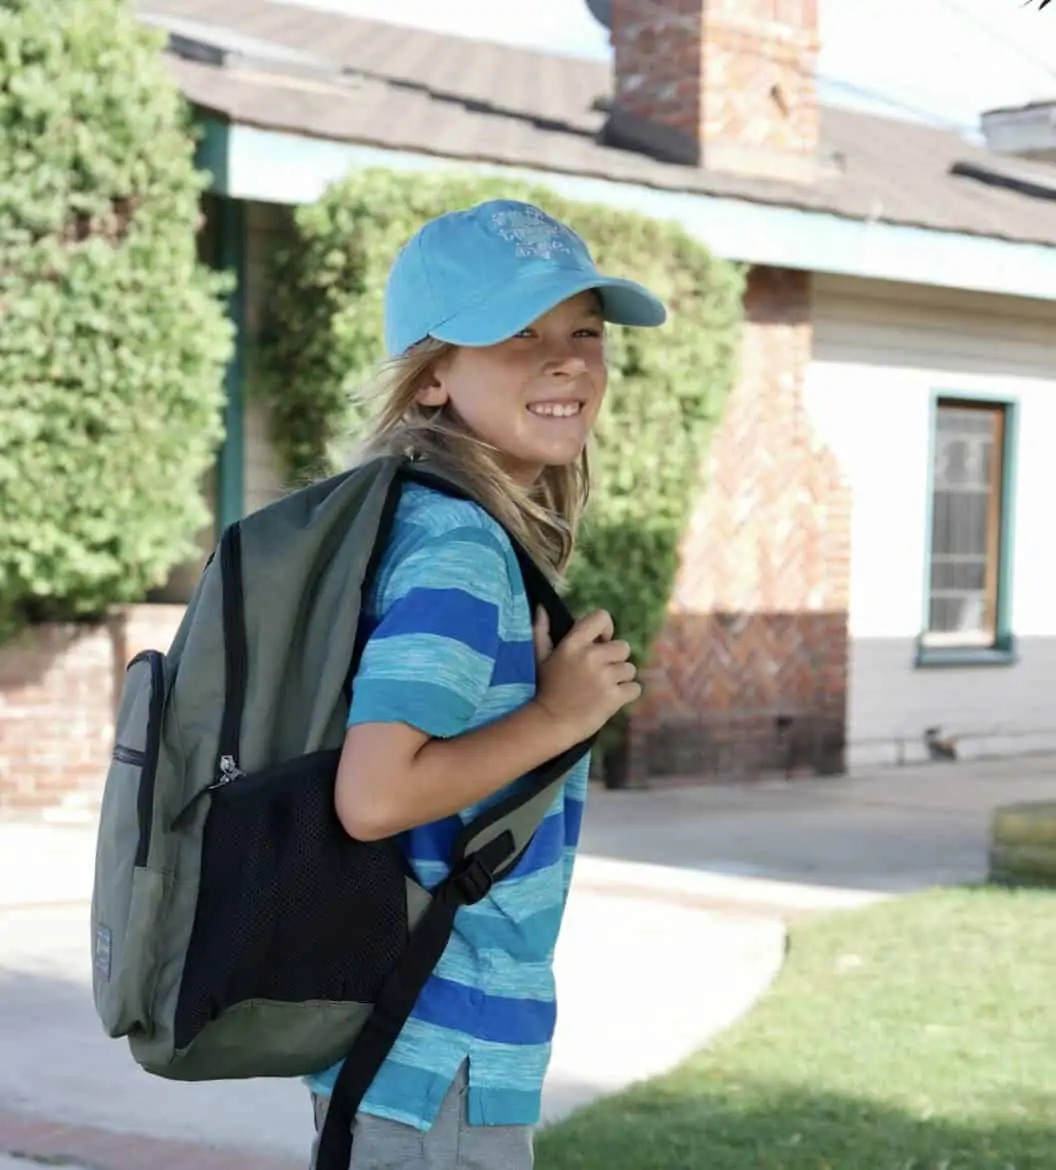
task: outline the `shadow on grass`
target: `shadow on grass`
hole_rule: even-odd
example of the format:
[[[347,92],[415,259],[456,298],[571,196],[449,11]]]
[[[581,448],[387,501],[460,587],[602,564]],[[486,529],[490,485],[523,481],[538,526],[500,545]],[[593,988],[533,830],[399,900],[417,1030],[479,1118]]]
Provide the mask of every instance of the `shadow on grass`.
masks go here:
[[[689,1092],[670,1079],[635,1089],[586,1110],[537,1138],[536,1170],[914,1170],[1052,1170],[1056,1165],[1056,1095],[1042,1095],[991,1109],[988,1117],[962,1118],[929,1116],[925,1113],[827,1092],[813,1092],[757,1083],[705,1085]]]

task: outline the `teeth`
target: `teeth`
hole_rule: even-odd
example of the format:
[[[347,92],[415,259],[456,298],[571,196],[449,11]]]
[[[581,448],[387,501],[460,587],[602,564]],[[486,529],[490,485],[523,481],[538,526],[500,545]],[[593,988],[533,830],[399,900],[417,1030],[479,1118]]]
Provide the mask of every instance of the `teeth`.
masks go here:
[[[581,410],[581,403],[549,403],[531,404],[528,408],[532,413],[547,417],[572,417],[579,414]]]

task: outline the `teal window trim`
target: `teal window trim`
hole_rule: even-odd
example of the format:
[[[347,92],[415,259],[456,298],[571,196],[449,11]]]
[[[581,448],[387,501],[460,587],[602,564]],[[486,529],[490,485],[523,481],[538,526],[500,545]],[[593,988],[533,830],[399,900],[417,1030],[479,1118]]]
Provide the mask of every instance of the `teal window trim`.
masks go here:
[[[925,539],[924,578],[922,627],[916,642],[915,665],[919,667],[1012,666],[1017,661],[1015,637],[1012,626],[1012,611],[1015,498],[1017,471],[1019,404],[1014,397],[952,389],[935,389],[930,404]],[[939,646],[927,644],[926,636],[929,610],[934,498],[934,458],[938,413],[941,404],[959,402],[974,405],[990,405],[1004,410],[1004,423],[1002,447],[1000,528],[998,544],[998,577],[995,604],[995,638],[990,646]]]
[[[217,535],[230,524],[242,518],[244,511],[244,472],[245,456],[244,411],[246,332],[246,208],[244,202],[221,197],[217,200],[219,221],[218,225],[216,266],[233,272],[236,284],[228,299],[228,311],[235,330],[235,350],[225,375],[226,401],[224,415],[225,436],[217,459],[217,506],[216,521]]]
[[[201,111],[195,111],[195,124],[198,137],[195,154],[196,169],[208,173],[210,181],[208,190],[213,194],[224,196],[229,190],[229,163],[232,126],[228,123]]]

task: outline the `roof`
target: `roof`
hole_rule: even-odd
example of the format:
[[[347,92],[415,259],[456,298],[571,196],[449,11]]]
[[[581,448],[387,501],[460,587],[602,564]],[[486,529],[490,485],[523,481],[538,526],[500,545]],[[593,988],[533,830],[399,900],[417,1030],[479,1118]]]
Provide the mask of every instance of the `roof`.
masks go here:
[[[401,151],[602,178],[620,182],[823,212],[851,219],[874,220],[1011,240],[1056,244],[1056,170],[998,155],[940,128],[834,108],[822,110],[823,177],[813,184],[761,179],[668,163],[600,141],[613,80],[606,64],[261,0],[139,0],[140,14],[194,39],[225,43],[230,51],[191,59],[170,49],[167,59],[182,91],[194,105],[237,123]]]

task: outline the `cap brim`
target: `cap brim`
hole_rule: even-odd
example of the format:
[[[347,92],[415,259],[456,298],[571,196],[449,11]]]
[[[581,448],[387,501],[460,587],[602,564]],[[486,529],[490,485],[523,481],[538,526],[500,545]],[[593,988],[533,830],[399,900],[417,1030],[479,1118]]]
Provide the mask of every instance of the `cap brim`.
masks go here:
[[[596,290],[601,297],[604,320],[616,324],[645,327],[662,325],[668,316],[664,304],[643,286],[629,280],[570,272],[549,272],[540,277],[523,277],[500,290],[481,303],[463,310],[430,332],[438,340],[461,346],[476,347],[492,345],[508,339],[564,301],[585,291]]]

